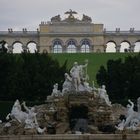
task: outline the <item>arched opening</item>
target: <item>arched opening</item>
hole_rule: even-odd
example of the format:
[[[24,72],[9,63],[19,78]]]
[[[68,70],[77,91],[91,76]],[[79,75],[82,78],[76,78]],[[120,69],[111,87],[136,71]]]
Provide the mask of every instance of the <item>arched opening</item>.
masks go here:
[[[27,45],[27,47],[30,53],[35,53],[37,50],[37,44],[34,42],[29,42]]]
[[[55,40],[53,44],[53,48],[52,49],[53,53],[62,53],[62,44],[60,40]]]
[[[82,131],[86,132],[87,131],[88,119],[88,107],[84,105],[80,104],[82,105],[75,105],[71,106],[71,108],[69,110],[69,121],[71,130],[78,131]]]
[[[23,51],[22,45],[23,46],[21,42],[15,42],[13,45],[13,53],[22,53]]]
[[[130,52],[130,43],[126,41],[123,41],[120,46],[120,52]]]
[[[2,50],[7,52],[8,51],[8,43],[5,41],[4,40],[0,41],[0,50]],[[4,48],[3,48],[4,47]],[[3,49],[4,49],[4,50]]]
[[[111,41],[110,43],[109,41],[106,45],[106,52],[108,53],[112,53],[116,52],[116,43]]]
[[[90,51],[90,42],[86,39],[82,41],[81,46],[81,53],[89,53]]]
[[[74,40],[70,40],[67,45],[68,45],[67,49],[67,53],[76,53],[76,44]]]
[[[138,41],[135,43],[134,52],[140,52],[140,41]]]

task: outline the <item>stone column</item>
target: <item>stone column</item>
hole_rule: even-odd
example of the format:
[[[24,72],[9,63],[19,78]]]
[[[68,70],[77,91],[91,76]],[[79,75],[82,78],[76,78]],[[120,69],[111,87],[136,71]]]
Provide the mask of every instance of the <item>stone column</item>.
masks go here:
[[[134,52],[135,44],[134,44],[130,46],[130,52]]]
[[[13,53],[13,46],[11,45],[12,46],[8,46],[8,53]]]
[[[106,46],[106,44],[102,46],[104,46],[104,52],[106,53],[107,44]]]
[[[26,52],[24,53],[28,52],[28,50],[27,46],[22,46],[23,52]]]
[[[94,45],[91,45],[90,48],[90,52],[94,52]]]
[[[76,47],[76,51],[77,53],[81,53],[81,46],[79,45],[77,46]]]
[[[52,46],[41,46],[40,44],[39,48],[39,52],[42,53],[50,53],[51,50],[52,52],[51,47]]]
[[[67,53],[67,46],[65,45],[63,46],[62,47],[62,53]]]
[[[53,45],[49,45],[44,47],[47,52],[50,53],[54,53],[54,46]]]
[[[120,52],[121,45],[117,45],[116,48],[116,52]]]
[[[39,54],[40,52],[40,46],[38,44],[36,47],[37,50],[36,50]]]

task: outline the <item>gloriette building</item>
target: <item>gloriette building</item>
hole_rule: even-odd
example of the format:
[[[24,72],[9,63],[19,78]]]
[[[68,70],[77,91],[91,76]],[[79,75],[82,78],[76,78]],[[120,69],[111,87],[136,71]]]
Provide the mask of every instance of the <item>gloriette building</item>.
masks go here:
[[[102,52],[106,52],[107,47],[107,43],[112,42],[114,45],[115,52],[120,52],[122,42],[126,42],[130,45],[129,46],[125,51],[134,52],[135,50],[135,44],[140,41],[140,31],[135,31],[134,28],[130,28],[130,30],[126,31],[121,31],[119,27],[118,29],[117,27],[115,31],[106,31],[103,24],[97,24],[93,23],[91,18],[88,16],[83,14],[83,15],[82,19],[78,19],[74,16],[78,13],[77,12],[70,10],[64,13],[68,16],[64,19],[61,19],[61,15],[53,16],[49,22],[41,22],[37,31],[29,31],[25,28],[21,31],[13,31],[12,29],[8,29],[8,31],[0,31],[0,41],[6,41],[9,52],[13,52],[15,43],[16,44],[20,44],[20,47],[22,47],[23,51],[28,51],[29,47],[31,43],[35,45],[37,49],[40,53],[44,52],[53,53],[74,53],[79,52],[77,53]]]

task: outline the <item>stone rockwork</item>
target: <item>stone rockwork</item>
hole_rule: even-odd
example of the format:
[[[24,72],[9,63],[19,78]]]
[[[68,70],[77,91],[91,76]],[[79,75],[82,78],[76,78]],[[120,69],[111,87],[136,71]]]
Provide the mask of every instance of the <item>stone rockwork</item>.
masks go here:
[[[71,108],[77,107],[77,108],[81,106],[86,107],[88,111],[87,114],[87,118],[89,126],[90,132],[93,128],[93,133],[97,130],[99,126],[111,124],[113,124],[113,120],[112,111],[111,107],[106,104],[106,102],[101,99],[93,94],[86,92],[82,92],[84,93],[71,94],[63,96],[63,98],[61,97],[53,97],[53,100],[51,104],[54,104],[55,106],[56,111],[55,111],[51,114],[44,111],[48,117],[48,118],[52,118],[52,114],[56,117],[51,120],[51,121],[56,123],[56,132],[60,132],[61,128],[64,132],[64,130],[70,130],[69,126],[70,112]],[[92,125],[93,127],[91,127]]]

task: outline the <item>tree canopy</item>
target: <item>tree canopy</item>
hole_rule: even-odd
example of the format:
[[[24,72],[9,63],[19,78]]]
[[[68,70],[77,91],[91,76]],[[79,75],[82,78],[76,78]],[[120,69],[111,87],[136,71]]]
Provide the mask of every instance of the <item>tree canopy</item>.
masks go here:
[[[129,56],[125,58],[125,60],[120,59],[114,60],[109,60],[107,63],[107,67],[101,66],[96,76],[97,82],[99,86],[104,85],[102,84],[106,85],[106,88],[109,95],[112,100],[115,100],[120,101],[130,99],[128,98],[135,100],[140,96],[140,58],[140,52],[138,55],[134,56]]]
[[[53,59],[46,53],[41,54],[37,53],[33,54],[28,53],[16,54],[0,53],[0,100],[14,100],[18,98],[18,99],[22,100],[39,101],[45,100],[47,95],[51,94],[53,86],[53,84],[57,83],[61,86],[64,79],[64,73],[66,72],[66,68],[67,62],[65,62],[61,67],[58,62],[58,61]]]

